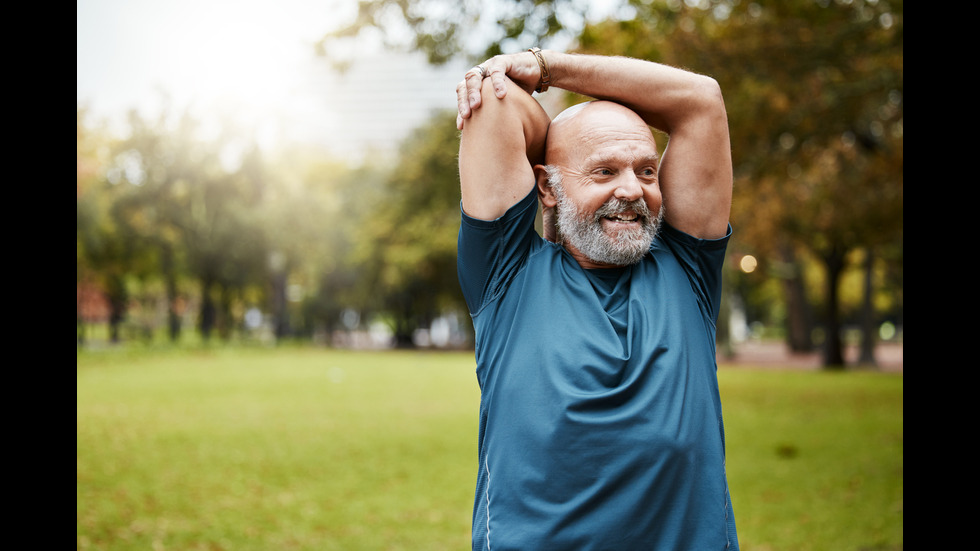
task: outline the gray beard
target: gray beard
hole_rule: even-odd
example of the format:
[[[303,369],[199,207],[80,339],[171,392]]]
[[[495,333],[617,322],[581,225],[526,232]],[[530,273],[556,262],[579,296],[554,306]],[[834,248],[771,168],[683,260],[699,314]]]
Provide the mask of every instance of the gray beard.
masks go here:
[[[559,240],[572,245],[593,262],[618,266],[632,265],[640,261],[648,251],[661,226],[663,215],[662,205],[656,217],[652,217],[649,209],[643,200],[629,201],[612,198],[593,214],[580,212],[564,192],[561,181],[560,174],[555,171],[549,181],[558,202],[556,209],[556,223]],[[620,231],[614,236],[609,235],[602,229],[602,218],[625,210],[633,210],[640,218],[640,223],[637,227]]]

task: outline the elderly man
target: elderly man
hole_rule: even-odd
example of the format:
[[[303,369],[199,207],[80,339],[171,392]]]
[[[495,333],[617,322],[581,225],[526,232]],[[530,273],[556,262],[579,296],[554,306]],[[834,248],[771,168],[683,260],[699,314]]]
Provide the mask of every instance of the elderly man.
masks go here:
[[[656,63],[619,57],[574,55],[531,48],[528,52],[497,56],[468,72],[457,88],[462,222],[458,242],[458,277],[476,329],[477,378],[481,389],[478,474],[473,517],[473,549],[698,551],[739,549],[725,470],[725,442],[715,364],[715,328],[721,292],[721,269],[730,232],[729,217],[733,177],[726,111],[718,85],[713,79]],[[531,94],[552,85],[596,99],[568,109],[552,121]],[[538,202],[554,217],[557,233],[553,243],[533,230]],[[668,134],[669,144],[661,159],[650,126]]]

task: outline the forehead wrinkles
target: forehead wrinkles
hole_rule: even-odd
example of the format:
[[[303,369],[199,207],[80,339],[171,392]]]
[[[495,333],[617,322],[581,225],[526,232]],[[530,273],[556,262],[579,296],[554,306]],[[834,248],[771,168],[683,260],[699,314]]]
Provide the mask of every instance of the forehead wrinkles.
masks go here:
[[[618,147],[606,147],[594,149],[583,159],[586,164],[608,164],[634,166],[645,166],[651,164],[656,165],[659,157],[655,150],[644,147],[638,147],[626,144],[622,144]]]
[[[602,164],[636,166],[658,165],[659,155],[654,142],[640,134],[633,135],[626,133],[612,139],[598,139],[585,136],[583,142],[585,153],[582,161],[588,165]]]

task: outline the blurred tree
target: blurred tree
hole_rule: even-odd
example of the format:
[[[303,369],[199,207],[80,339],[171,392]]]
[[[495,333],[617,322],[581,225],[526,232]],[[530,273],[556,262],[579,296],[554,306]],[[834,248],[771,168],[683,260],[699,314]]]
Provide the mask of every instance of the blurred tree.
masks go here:
[[[501,0],[490,3],[472,0],[359,0],[355,20],[329,32],[317,44],[317,51],[340,62],[345,61],[336,55],[335,44],[373,32],[379,35],[386,48],[397,49],[405,48],[425,52],[432,64],[440,64],[459,56],[481,60],[504,51],[526,49],[531,44],[545,46],[567,29],[580,30],[584,18],[595,4],[587,0]]]
[[[329,335],[340,326],[342,313],[348,310],[362,312],[371,293],[358,284],[363,278],[355,259],[359,228],[378,216],[375,198],[383,177],[379,169],[372,167],[351,168],[347,163],[332,159],[321,151],[311,151],[298,148],[285,153],[273,164],[278,184],[274,193],[267,197],[264,207],[266,229],[271,249],[270,265],[273,269],[272,309],[277,337],[302,334],[310,337],[317,330]],[[302,301],[287,296],[287,285],[303,290]],[[300,303],[298,311],[289,307],[289,302]]]
[[[404,142],[399,159],[372,211],[368,224],[363,225],[365,246],[361,248],[360,259],[368,277],[364,282],[375,301],[375,308],[387,315],[399,346],[411,346],[415,329],[428,326],[437,316],[450,311],[466,311],[459,289],[456,268],[456,241],[459,224],[459,197],[458,170],[454,153],[458,147],[458,137],[455,127],[455,112],[436,115]]]
[[[267,258],[262,228],[256,223],[256,208],[262,196],[263,184],[255,147],[242,151],[239,167],[230,171],[222,162],[222,154],[232,145],[226,134],[207,142],[201,136],[200,122],[188,113],[175,117],[164,109],[156,119],[150,120],[135,112],[129,115],[129,136],[118,143],[113,161],[106,175],[110,182],[127,190],[115,200],[112,211],[114,221],[141,252],[142,264],[129,266],[139,274],[159,274],[165,283],[170,339],[177,340],[180,328],[178,290],[181,273],[194,277],[200,285],[200,331],[206,340],[216,327],[226,339],[233,328],[231,305],[246,285],[265,280]]]
[[[903,161],[903,2],[899,0],[788,0],[776,3],[745,2],[737,0],[662,1],[624,0],[614,12],[618,18],[584,26],[577,51],[637,57],[690,68],[717,78],[725,91],[732,130],[737,189],[732,217],[739,230],[739,238],[755,249],[774,275],[784,278],[789,342],[796,350],[809,348],[811,330],[801,258],[812,255],[820,259],[826,271],[822,318],[825,329],[824,364],[843,366],[839,285],[850,250],[901,246]],[[388,38],[409,35],[411,42],[397,44],[425,51],[435,64],[461,51],[477,59],[505,50],[518,51],[531,44],[541,44],[587,21],[588,4],[571,1],[506,0],[490,4],[454,3],[451,8],[438,0],[361,0],[357,21],[326,36],[320,45],[324,52],[331,41],[375,28]]]
[[[779,265],[787,283],[788,320],[806,320],[796,257],[801,250],[820,258],[826,272],[824,365],[843,366],[838,288],[849,252],[858,248],[884,246],[901,242],[903,222],[903,21],[902,2],[799,0],[770,3],[706,0],[699,3],[631,1],[635,18],[587,26],[581,37],[580,51],[633,56],[691,68],[717,78],[725,92],[732,132],[736,185],[732,219],[743,239],[773,265]],[[789,327],[792,336],[801,328]]]
[[[143,261],[139,268],[131,266],[129,271],[145,277],[151,273],[159,275],[164,281],[167,292],[168,332],[172,341],[179,337],[180,326],[177,314],[177,288],[178,270],[176,256],[180,252],[178,214],[169,198],[174,179],[158,166],[174,153],[167,148],[167,136],[135,113],[130,113],[129,120],[131,133],[127,139],[117,142],[113,150],[113,159],[106,173],[106,181],[117,191],[111,210],[111,219],[134,248],[139,248]]]
[[[268,313],[275,338],[282,339],[297,335],[297,326],[316,322],[336,323],[344,309],[362,310],[370,294],[355,284],[363,279],[351,259],[357,237],[357,226],[376,214],[372,191],[380,187],[382,178],[378,169],[351,170],[345,163],[329,160],[322,150],[311,151],[298,147],[284,150],[269,159],[228,117],[204,130],[202,122],[187,112],[177,117],[166,109],[153,119],[131,112],[126,138],[112,140],[84,124],[84,110],[78,109],[77,283],[92,282],[108,298],[112,339],[117,340],[129,305],[139,305],[145,314],[141,320],[156,321],[152,313],[158,297],[149,295],[149,289],[165,289],[170,338],[178,340],[184,305],[199,299],[199,330],[206,341],[215,333],[226,339],[244,326],[245,312],[252,307]],[[78,319],[79,340],[84,334],[81,298]],[[304,298],[314,306],[306,311],[300,308]]]
[[[125,306],[128,299],[125,282],[129,261],[129,245],[113,223],[108,214],[113,204],[115,189],[108,185],[103,176],[112,142],[105,129],[93,125],[88,119],[87,109],[76,108],[76,284],[79,297],[76,313],[77,337],[79,344],[84,343],[89,304],[102,302],[98,298],[105,297],[109,310],[110,339],[114,342],[119,341],[119,327],[125,315]]]
[[[369,320],[382,311],[383,305],[377,301],[377,291],[370,283],[377,280],[369,271],[373,263],[365,263],[363,259],[372,257],[371,249],[373,245],[371,229],[378,218],[383,216],[387,209],[385,192],[393,169],[386,164],[379,166],[369,161],[361,167],[341,172],[334,185],[335,208],[340,211],[335,218],[338,222],[331,227],[330,240],[334,245],[320,274],[320,318],[326,330],[357,328],[358,323],[352,323],[351,312],[357,312],[356,320]]]
[[[245,288],[251,285],[263,285],[269,278],[269,250],[265,228],[261,225],[260,208],[264,190],[263,173],[254,167],[261,166],[259,151],[254,147],[249,149],[239,170],[229,173],[221,164],[216,147],[203,144],[197,147],[195,160],[198,164],[184,201],[186,218],[182,230],[189,268],[200,284],[201,300],[200,331],[206,341],[213,330],[217,330],[221,338],[230,338],[240,316],[233,314],[232,307],[240,299]]]

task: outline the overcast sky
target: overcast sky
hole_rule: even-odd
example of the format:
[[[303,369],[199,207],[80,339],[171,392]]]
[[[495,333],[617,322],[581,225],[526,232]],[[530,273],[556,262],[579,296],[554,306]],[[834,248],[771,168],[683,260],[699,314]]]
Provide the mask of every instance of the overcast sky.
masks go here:
[[[208,100],[228,94],[267,104],[281,101],[288,92],[281,84],[295,85],[301,64],[312,57],[311,46],[346,10],[339,0],[105,0],[77,0],[77,92],[79,100],[89,100],[96,109],[111,109],[149,102],[157,87],[164,87],[179,100]]]
[[[454,85],[466,67],[454,66],[438,69],[428,67],[421,56],[396,55],[363,45],[364,60],[342,77],[329,71],[324,60],[314,56],[313,44],[331,29],[350,19],[356,0],[77,0],[77,102],[90,110],[95,117],[119,121],[127,110],[135,108],[149,114],[157,112],[165,93],[178,108],[188,107],[203,114],[232,109],[261,135],[260,141],[274,142],[281,139],[326,141],[338,148],[360,147],[369,134],[390,142],[426,119],[435,108],[454,108]]]

